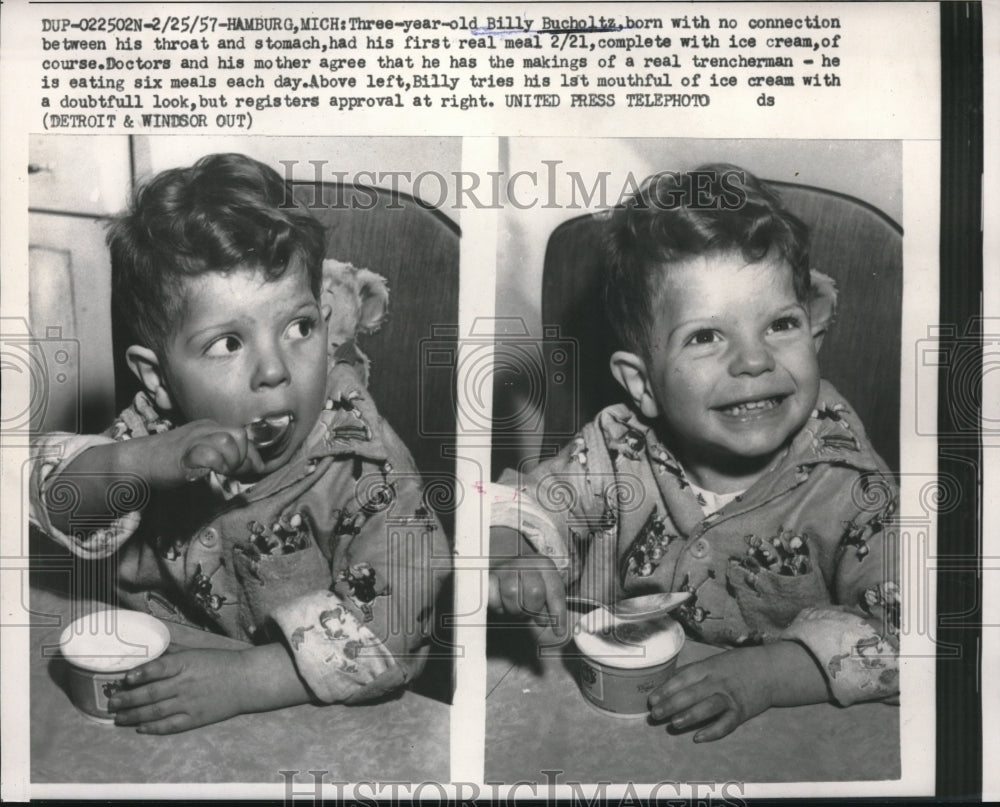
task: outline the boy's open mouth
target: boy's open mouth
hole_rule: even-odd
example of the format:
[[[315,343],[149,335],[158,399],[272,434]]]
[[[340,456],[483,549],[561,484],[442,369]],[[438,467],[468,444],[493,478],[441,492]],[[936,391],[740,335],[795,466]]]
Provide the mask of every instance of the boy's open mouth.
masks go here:
[[[295,418],[292,412],[283,412],[259,417],[247,424],[245,428],[248,439],[252,442],[259,452],[263,454],[276,454],[283,448],[291,434]]]
[[[743,401],[716,407],[716,411],[732,417],[747,417],[762,414],[779,406],[789,395],[779,394],[774,396]]]

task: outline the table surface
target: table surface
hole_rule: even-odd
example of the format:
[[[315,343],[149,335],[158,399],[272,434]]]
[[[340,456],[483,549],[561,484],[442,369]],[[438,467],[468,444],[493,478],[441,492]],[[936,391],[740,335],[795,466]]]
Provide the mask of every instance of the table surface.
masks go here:
[[[642,718],[622,718],[604,714],[584,700],[576,684],[571,653],[539,656],[522,631],[504,631],[490,636],[487,675],[485,780],[493,782],[549,782],[555,770],[561,783],[709,781],[797,782],[884,780],[899,779],[899,709],[885,704],[859,704],[846,709],[825,704],[767,711],[715,743],[693,744],[690,733],[674,735]],[[449,706],[412,692],[388,702],[364,706],[298,706],[267,713],[245,715],[177,735],[149,736],[89,721],[73,707],[66,694],[66,665],[55,650],[60,632],[70,619],[101,606],[72,606],[66,597],[36,587],[31,590],[31,781],[38,783],[224,782],[284,782],[279,770],[303,771],[296,782],[308,782],[306,770],[327,770],[326,781],[449,781]],[[240,646],[238,642],[182,626],[170,625],[172,640],[191,646]],[[688,641],[679,662],[688,663],[718,650]]]
[[[825,704],[768,710],[716,742],[697,744],[692,741],[693,732],[670,734],[663,725],[654,725],[645,718],[610,716],[583,699],[574,676],[575,664],[571,651],[540,656],[521,631],[509,629],[491,636],[488,646],[486,720],[486,781],[548,783],[558,771],[557,783],[654,783],[667,781],[750,782],[810,782],[891,780],[900,778],[899,707],[879,703],[859,704],[846,708]],[[688,640],[678,660],[681,666],[720,651],[716,648]]]
[[[392,781],[449,781],[449,706],[410,691],[388,702],[361,706],[303,705],[265,713],[244,715],[176,735],[157,736],[141,735],[132,730],[99,724],[82,716],[71,703],[66,691],[66,663],[56,652],[60,633],[70,619],[104,607],[96,604],[72,604],[66,597],[34,586],[31,591],[31,781],[35,783],[285,782],[279,770],[302,771],[293,781],[307,790],[313,780],[305,771],[326,770],[325,782]],[[172,640],[190,646],[246,646],[238,642],[192,628],[170,624]]]

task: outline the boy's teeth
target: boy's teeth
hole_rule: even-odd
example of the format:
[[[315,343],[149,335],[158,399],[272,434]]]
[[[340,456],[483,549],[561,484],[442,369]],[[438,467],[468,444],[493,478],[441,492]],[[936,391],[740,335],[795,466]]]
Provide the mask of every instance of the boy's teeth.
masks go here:
[[[778,404],[778,398],[769,398],[761,400],[748,402],[728,407],[722,410],[724,413],[736,415],[744,414],[752,411],[770,409]]]

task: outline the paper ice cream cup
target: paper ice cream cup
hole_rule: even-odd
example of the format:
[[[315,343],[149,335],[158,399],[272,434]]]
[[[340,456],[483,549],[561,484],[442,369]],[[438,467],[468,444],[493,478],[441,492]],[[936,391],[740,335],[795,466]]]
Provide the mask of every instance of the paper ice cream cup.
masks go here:
[[[604,711],[621,716],[639,716],[648,713],[647,699],[650,693],[669,679],[675,670],[677,658],[684,643],[684,632],[680,625],[667,615],[650,620],[628,622],[619,620],[602,608],[583,615],[577,626],[575,641],[580,652],[578,674],[580,688],[587,700]]]
[[[115,609],[107,609],[79,618],[65,628],[60,636],[60,651],[68,663],[70,695],[73,703],[87,718],[106,724],[114,724],[114,715],[108,709],[108,699],[125,686],[124,681],[127,672],[162,655],[170,643],[169,631],[164,623],[149,615],[134,611]]]

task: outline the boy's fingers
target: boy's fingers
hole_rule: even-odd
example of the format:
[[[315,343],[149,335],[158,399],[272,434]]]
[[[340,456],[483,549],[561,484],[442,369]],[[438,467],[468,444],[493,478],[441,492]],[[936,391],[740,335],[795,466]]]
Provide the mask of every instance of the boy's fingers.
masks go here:
[[[565,588],[555,568],[549,560],[544,568],[538,568],[537,563],[528,568],[519,568],[516,564],[489,574],[490,585],[489,606],[494,611],[525,616],[530,620],[528,625],[539,644],[559,644],[568,634]]]
[[[190,482],[206,475],[209,471],[225,472],[225,465],[223,457],[214,446],[204,442],[200,442],[189,448],[183,455],[182,462],[187,471],[186,477]]]
[[[546,604],[554,634],[558,637],[564,637],[568,633],[566,594],[562,578],[554,567],[545,571],[541,574],[545,584]]]
[[[519,597],[518,607],[521,612],[527,615],[537,624],[547,624],[549,620],[546,605],[546,585],[543,577],[537,571],[520,571],[518,575],[520,579],[518,587]]]
[[[709,726],[695,733],[693,741],[697,743],[713,741],[721,738],[731,733],[741,722],[734,711],[730,710],[723,713],[721,717]]]
[[[227,474],[238,478],[243,477],[258,475],[263,471],[264,463],[257,448],[248,437],[245,428],[227,430],[219,434],[220,447],[223,451],[227,461]]]
[[[189,715],[183,712],[175,714],[163,719],[150,722],[145,722],[137,727],[136,731],[141,734],[162,735],[177,733],[185,731],[195,727]]]
[[[194,472],[193,476],[189,474],[188,478],[192,480],[203,475],[209,470],[228,476],[259,472],[263,467],[263,463],[255,447],[251,445],[243,431],[239,429],[226,430],[219,428],[214,431],[201,437],[195,445],[188,449],[183,458],[184,464]]]
[[[131,689],[122,690],[109,699],[108,704],[110,711],[116,711],[129,710],[167,700],[177,696],[176,688],[170,678]]]
[[[503,609],[503,604],[500,592],[500,587],[499,580],[496,574],[491,572],[488,576],[488,606],[491,611],[501,612]]]
[[[247,456],[247,449],[249,442],[243,429],[221,429],[208,436],[209,440],[219,453],[222,459],[223,467],[213,469],[229,476],[238,470],[243,464]]]
[[[554,567],[542,573],[546,586],[546,602],[547,616],[544,623],[544,628],[536,637],[536,642],[541,646],[563,646],[568,640],[570,635],[564,583]]]
[[[650,694],[648,702],[651,707],[659,703],[667,700],[679,693],[702,682],[707,677],[707,673],[697,664],[683,666],[668,680]]]
[[[171,653],[154,660],[132,670],[127,673],[125,679],[127,685],[132,686],[172,677],[179,672],[179,664],[175,655]]]
[[[708,697],[699,700],[691,706],[673,714],[669,722],[671,728],[682,730],[705,722],[714,717],[728,711],[730,706],[729,700],[720,693],[714,693]]]
[[[716,690],[699,682],[672,693],[664,698],[661,692],[658,698],[651,694],[647,702],[650,710],[650,714],[653,719],[659,721],[669,718],[712,696]]]
[[[516,567],[505,568],[496,574],[498,592],[501,611],[508,614],[525,614],[533,617],[532,601],[537,599],[536,595],[527,591],[531,575]]]
[[[118,711],[115,716],[115,725],[136,725],[164,719],[181,712],[182,706],[179,698],[174,697],[141,706]]]
[[[256,447],[253,443],[247,440],[244,454],[240,465],[231,473],[238,478],[253,476],[257,476],[263,473],[264,463]]]

